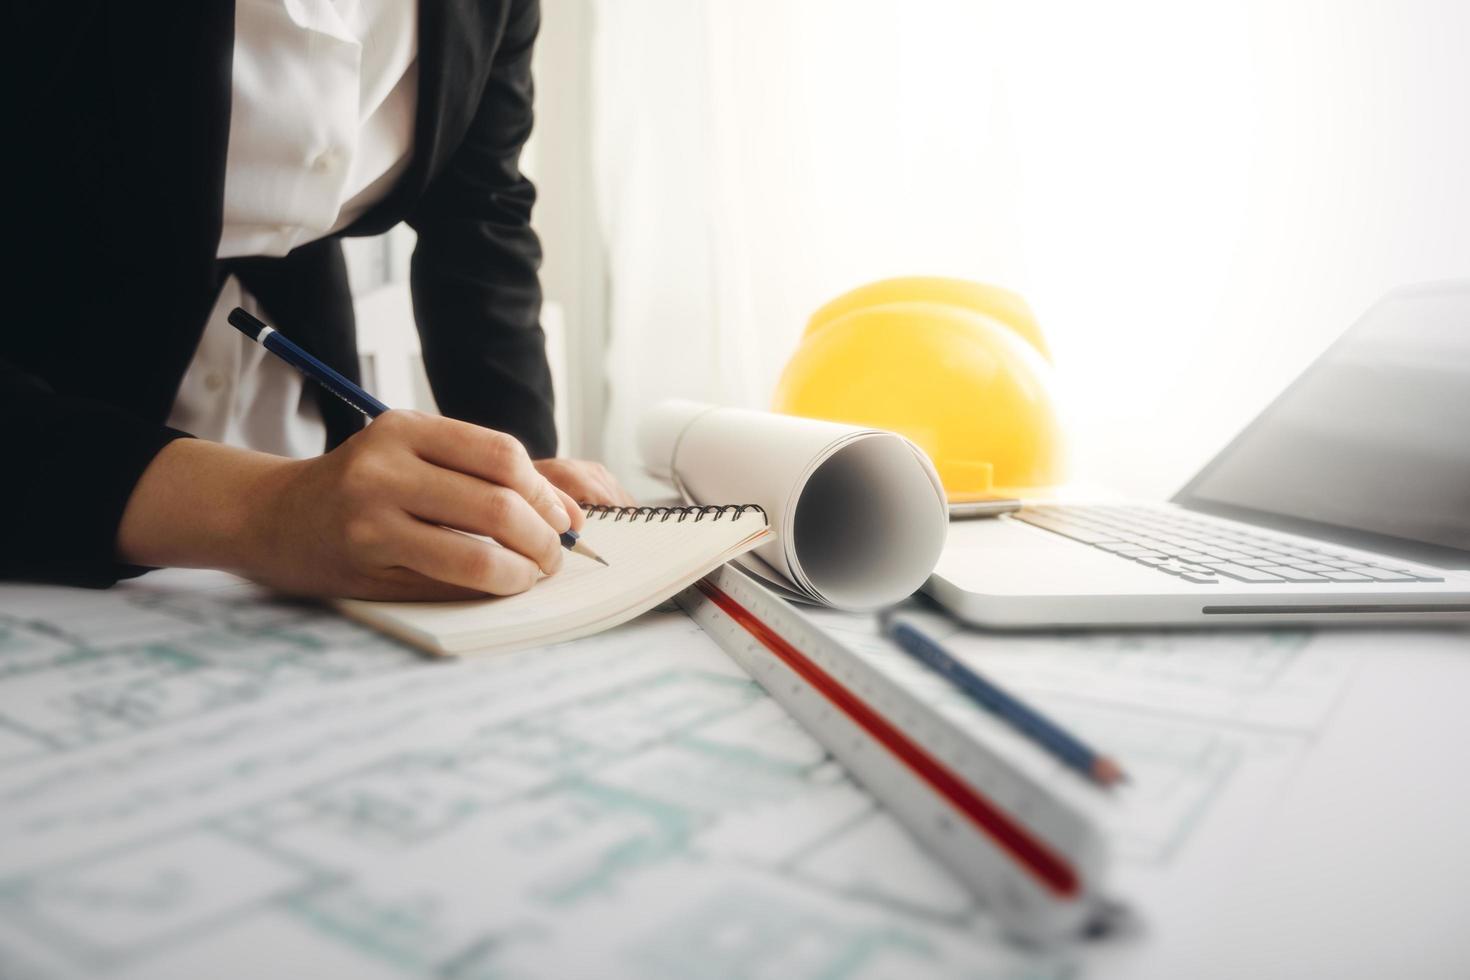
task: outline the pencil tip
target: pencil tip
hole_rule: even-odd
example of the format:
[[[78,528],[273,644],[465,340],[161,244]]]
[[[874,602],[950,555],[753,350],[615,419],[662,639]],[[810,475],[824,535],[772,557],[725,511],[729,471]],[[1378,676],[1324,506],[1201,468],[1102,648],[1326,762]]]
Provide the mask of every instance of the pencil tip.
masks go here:
[[[1129,777],[1116,762],[1107,758],[1097,758],[1092,768],[1092,774],[1095,780],[1110,787],[1118,783],[1125,783],[1130,781]]]
[[[606,567],[610,567],[609,563],[606,560],[599,556],[594,556],[594,559],[601,564]]]

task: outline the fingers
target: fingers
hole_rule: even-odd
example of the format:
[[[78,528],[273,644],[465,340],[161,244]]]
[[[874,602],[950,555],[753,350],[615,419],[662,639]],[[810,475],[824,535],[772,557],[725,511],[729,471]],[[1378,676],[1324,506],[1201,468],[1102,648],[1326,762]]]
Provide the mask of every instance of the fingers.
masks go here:
[[[523,497],[551,528],[559,533],[570,529],[571,518],[552,485],[534,468],[523,446],[512,436],[457,420],[424,416],[409,412],[389,412],[374,422],[373,426],[389,425],[402,429],[407,442],[421,458],[430,463],[506,487]]]
[[[418,462],[402,491],[404,508],[412,515],[426,522],[492,538],[501,545],[531,560],[546,574],[553,574],[562,566],[563,552],[558,535],[522,496],[505,487],[489,483],[461,473]],[[558,507],[564,506],[558,495]]]
[[[371,517],[355,522],[372,533],[357,535],[364,549],[373,544],[384,545],[373,563],[381,570],[400,569],[403,590],[433,592],[417,576],[455,588],[505,595],[525,590],[542,575],[557,572],[564,559],[559,534],[586,524],[578,500],[605,506],[633,506],[637,503],[602,464],[573,460],[544,460],[533,464],[521,444],[511,436],[468,423],[410,412],[388,412],[374,421],[365,435],[374,441],[361,449],[365,460],[356,483],[368,484],[362,505],[371,514],[386,485],[403,524],[387,534]],[[494,540],[490,544],[467,536],[479,534]],[[390,549],[396,557],[382,560]]]
[[[565,507],[572,524],[572,530],[580,533],[585,524],[585,515],[575,499],[559,488],[555,488]]]
[[[600,467],[590,464],[564,466],[568,473],[568,479],[578,487],[577,498],[589,503],[606,506],[618,506],[619,502],[612,489],[597,471]]]
[[[535,562],[509,549],[443,527],[414,520],[406,516],[397,536],[400,544],[395,564],[438,582],[471,590],[479,594],[510,595],[526,591],[542,576]]]
[[[622,486],[607,468],[601,463],[590,462],[586,464],[591,471],[591,475],[597,482],[610,504],[616,506],[636,506],[637,502]]]
[[[608,506],[636,506],[636,500],[623,489],[616,479],[602,464],[588,461],[560,459],[549,459],[536,462],[535,466],[560,489],[577,500],[590,504]]]
[[[616,478],[599,463],[599,467],[604,472],[619,506],[635,506],[639,503],[634,496],[626,490]]]

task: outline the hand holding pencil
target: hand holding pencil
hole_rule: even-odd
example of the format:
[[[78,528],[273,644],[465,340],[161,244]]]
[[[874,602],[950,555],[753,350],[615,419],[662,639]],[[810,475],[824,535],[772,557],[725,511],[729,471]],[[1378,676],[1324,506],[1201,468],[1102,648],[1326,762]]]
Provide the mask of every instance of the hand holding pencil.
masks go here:
[[[306,595],[384,599],[455,599],[519,593],[561,567],[566,549],[596,559],[578,535],[585,518],[576,502],[540,473],[519,441],[510,435],[460,421],[387,407],[244,311],[236,309],[230,322],[375,421],[331,452],[313,459],[291,460],[193,439],[176,440],[162,449],[138,481],[118,533],[118,558],[133,564],[225,568],[285,592]]]

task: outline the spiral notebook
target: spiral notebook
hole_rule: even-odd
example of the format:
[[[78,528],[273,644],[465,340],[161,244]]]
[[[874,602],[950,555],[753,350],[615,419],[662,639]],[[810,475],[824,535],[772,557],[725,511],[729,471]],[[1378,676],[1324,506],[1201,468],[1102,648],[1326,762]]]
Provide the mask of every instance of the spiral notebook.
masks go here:
[[[616,626],[658,605],[719,566],[766,541],[772,535],[763,509],[752,505],[676,507],[589,508],[583,534],[587,542],[609,563],[606,567],[578,554],[566,553],[562,569],[519,595],[458,602],[408,603],[343,600],[338,603],[340,610],[372,627],[438,655],[507,651],[575,639]]]

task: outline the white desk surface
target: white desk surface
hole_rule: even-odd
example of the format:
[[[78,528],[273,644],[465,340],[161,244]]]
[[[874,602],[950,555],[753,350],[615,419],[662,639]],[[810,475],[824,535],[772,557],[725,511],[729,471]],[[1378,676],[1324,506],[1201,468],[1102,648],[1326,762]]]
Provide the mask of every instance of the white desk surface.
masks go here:
[[[0,977],[512,976],[1421,977],[1470,976],[1470,838],[1470,633],[1448,631],[1042,639],[987,647],[986,667],[1114,748],[1138,779],[1117,820],[1115,891],[1138,910],[1138,932],[1042,958],[1004,945],[963,892],[682,614],[658,612],[600,638],[509,656],[434,663],[316,608],[275,601],[223,575],[169,571],[104,592],[0,586]],[[863,622],[828,614],[826,624],[863,643]]]

